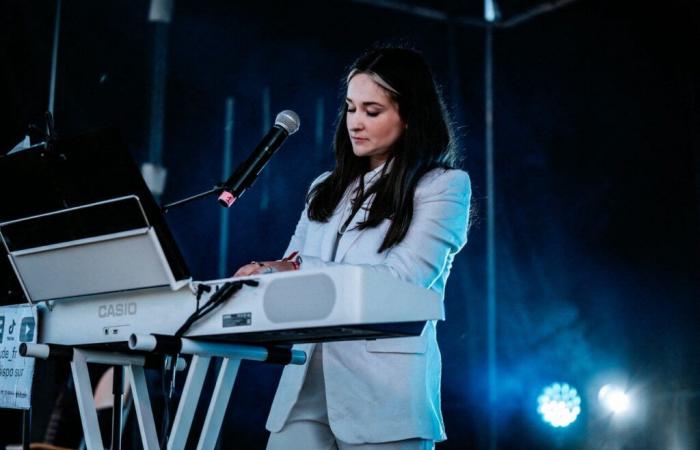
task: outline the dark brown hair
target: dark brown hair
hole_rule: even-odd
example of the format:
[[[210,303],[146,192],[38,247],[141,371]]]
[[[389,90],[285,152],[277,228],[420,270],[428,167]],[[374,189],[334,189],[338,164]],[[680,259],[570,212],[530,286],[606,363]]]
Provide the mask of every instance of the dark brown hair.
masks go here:
[[[360,229],[376,227],[385,219],[392,219],[391,224],[378,252],[388,249],[402,241],[408,231],[413,215],[413,200],[417,184],[423,175],[435,168],[453,169],[457,163],[457,153],[454,147],[453,134],[441,96],[428,66],[420,53],[410,48],[373,48],[355,60],[349,72],[350,76],[343,83],[346,90],[349,78],[360,72],[378,76],[397,92],[386,91],[397,104],[400,116],[407,127],[393,148],[390,156],[391,170],[386,170],[389,165],[389,160],[378,181],[365,191],[362,177],[369,169],[369,158],[361,158],[354,155],[346,123],[347,108],[344,101],[338,113],[334,142],[336,166],[330,175],[311,190],[307,199],[309,220],[328,222],[350,184],[359,177],[360,183],[358,192],[353,201],[353,213],[356,213],[367,197],[376,194],[366,219],[358,225]]]

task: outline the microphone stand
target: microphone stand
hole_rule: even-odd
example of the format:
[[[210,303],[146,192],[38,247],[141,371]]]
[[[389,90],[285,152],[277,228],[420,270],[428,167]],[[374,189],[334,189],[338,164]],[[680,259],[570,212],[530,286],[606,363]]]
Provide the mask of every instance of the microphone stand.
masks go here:
[[[220,194],[223,188],[221,184],[215,186],[209,190],[184,198],[161,206],[162,213],[167,213],[169,209],[173,207],[180,206],[191,202],[211,195]]]
[[[275,124],[265,136],[255,149],[227,180],[208,190],[174,202],[161,206],[163,213],[167,212],[170,208],[188,203],[215,194],[230,193],[228,198],[219,197],[219,203],[225,207],[230,207],[233,202],[242,196],[245,191],[252,186],[259,174],[288,136],[296,132],[299,125],[299,118],[295,112],[287,110],[278,114]]]

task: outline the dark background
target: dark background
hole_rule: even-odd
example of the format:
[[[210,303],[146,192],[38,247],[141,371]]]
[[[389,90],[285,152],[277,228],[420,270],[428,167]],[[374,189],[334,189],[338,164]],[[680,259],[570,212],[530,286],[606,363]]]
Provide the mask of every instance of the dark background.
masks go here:
[[[499,448],[529,449],[562,448],[691,449],[700,442],[695,431],[700,425],[700,351],[696,326],[700,310],[700,161],[698,87],[699,7],[693,0],[643,2],[580,0],[521,24],[494,30],[495,205],[498,317],[497,324]],[[465,167],[471,174],[477,215],[468,245],[457,257],[446,295],[447,321],[438,327],[444,359],[443,406],[449,439],[439,449],[488,448],[486,353],[486,193],[484,135],[484,29],[426,18],[364,2],[235,2],[228,1],[177,2],[169,30],[164,153],[168,177],[163,203],[203,190],[221,180],[225,97],[235,97],[234,162],[240,162],[264,133],[263,90],[269,89],[271,116],[286,108],[299,112],[302,129],[283,146],[254,187],[229,211],[230,235],[228,274],[247,261],[280,258],[297,218],[309,183],[319,173],[332,167],[331,136],[347,65],[374,41],[407,42],[424,52],[444,90],[459,132]],[[55,103],[57,133],[67,136],[104,126],[118,127],[138,164],[148,159],[155,26],[147,21],[148,1],[63,1]],[[55,3],[47,0],[0,0],[0,155],[20,141],[30,123],[40,125],[47,106]],[[264,423],[281,369],[244,362],[221,436],[221,448],[264,449]],[[206,200],[169,212],[168,219],[196,280],[218,278],[219,206]],[[557,380],[576,385],[584,400],[578,421],[566,429],[552,429],[538,418],[536,399],[543,387]],[[42,441],[45,424],[66,368],[38,366],[42,378],[34,394],[34,440]],[[597,390],[610,380],[619,380],[631,391],[636,413],[626,420],[609,416],[597,406]],[[454,17],[480,17],[481,1],[392,3],[449,12]],[[0,444],[20,441],[20,412],[2,410]],[[510,0],[499,3],[504,20],[538,4],[531,0]],[[324,105],[320,139],[316,138],[317,102]],[[12,202],[12,192],[0,192],[0,202]]]

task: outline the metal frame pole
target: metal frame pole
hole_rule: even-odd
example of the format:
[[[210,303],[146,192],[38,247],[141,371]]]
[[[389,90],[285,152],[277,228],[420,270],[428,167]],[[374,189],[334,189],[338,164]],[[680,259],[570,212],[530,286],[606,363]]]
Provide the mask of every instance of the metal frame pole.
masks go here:
[[[261,99],[262,120],[261,123],[263,135],[269,131],[272,125],[271,120],[271,90],[269,84],[263,88]],[[267,170],[262,171],[262,176],[260,202],[259,207],[260,211],[265,211],[268,209],[270,200],[270,190],[271,172],[269,167]]]
[[[56,7],[55,25],[53,41],[52,56],[49,91],[48,110],[54,116],[55,95],[55,91],[57,67],[58,48],[59,44],[60,28],[61,4],[61,0],[57,0]]]
[[[70,363],[81,419],[85,443],[88,450],[100,450],[104,449],[103,442],[101,434],[91,385],[89,376],[86,356],[83,351],[75,349]]]
[[[496,278],[495,220],[495,191],[494,168],[493,90],[493,27],[487,27],[485,33],[485,136],[486,158],[487,210],[487,346],[488,376],[489,426],[489,450],[494,450],[498,448],[497,405],[497,381],[498,377],[497,366],[497,311]]]
[[[224,143],[222,169],[222,181],[228,179],[231,173],[232,159],[232,152],[234,133],[234,127],[235,101],[233,97],[227,97],[225,105],[224,138]],[[230,275],[227,271],[229,236],[229,211],[225,208],[221,208],[220,213],[219,261],[218,262],[218,277],[224,278]]]
[[[314,138],[315,146],[315,159],[317,163],[322,161],[325,149],[323,145],[324,143],[325,108],[324,97],[317,97],[316,106],[315,139]]]
[[[136,410],[140,433],[144,450],[157,450],[160,448],[153,414],[147,387],[145,372],[143,366],[131,365],[127,365],[126,370],[130,380],[135,409]]]
[[[113,394],[112,423],[112,439],[111,450],[121,450],[121,443],[123,404],[124,382],[124,368],[118,365],[112,366],[113,372],[113,384],[112,388]]]
[[[240,359],[223,358],[216,384],[212,396],[203,427],[201,432],[197,450],[204,450],[213,449],[216,445],[220,434],[220,430],[229,401],[241,361]]]
[[[27,409],[28,410],[23,410],[22,431],[22,446],[23,450],[30,450],[31,440],[31,422],[32,412],[31,408]]]
[[[183,450],[185,447],[197,404],[199,400],[208,368],[211,360],[211,356],[194,355],[192,359],[183,390],[172,427],[170,437],[167,446],[167,450]]]

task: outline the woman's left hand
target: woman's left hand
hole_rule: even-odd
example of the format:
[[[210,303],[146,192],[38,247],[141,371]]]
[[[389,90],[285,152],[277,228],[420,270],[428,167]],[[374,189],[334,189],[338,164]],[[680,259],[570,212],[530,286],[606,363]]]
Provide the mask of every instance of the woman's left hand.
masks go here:
[[[295,267],[293,263],[289,261],[273,261],[255,262],[255,261],[241,267],[235,272],[234,277],[262,274],[295,270]]]

